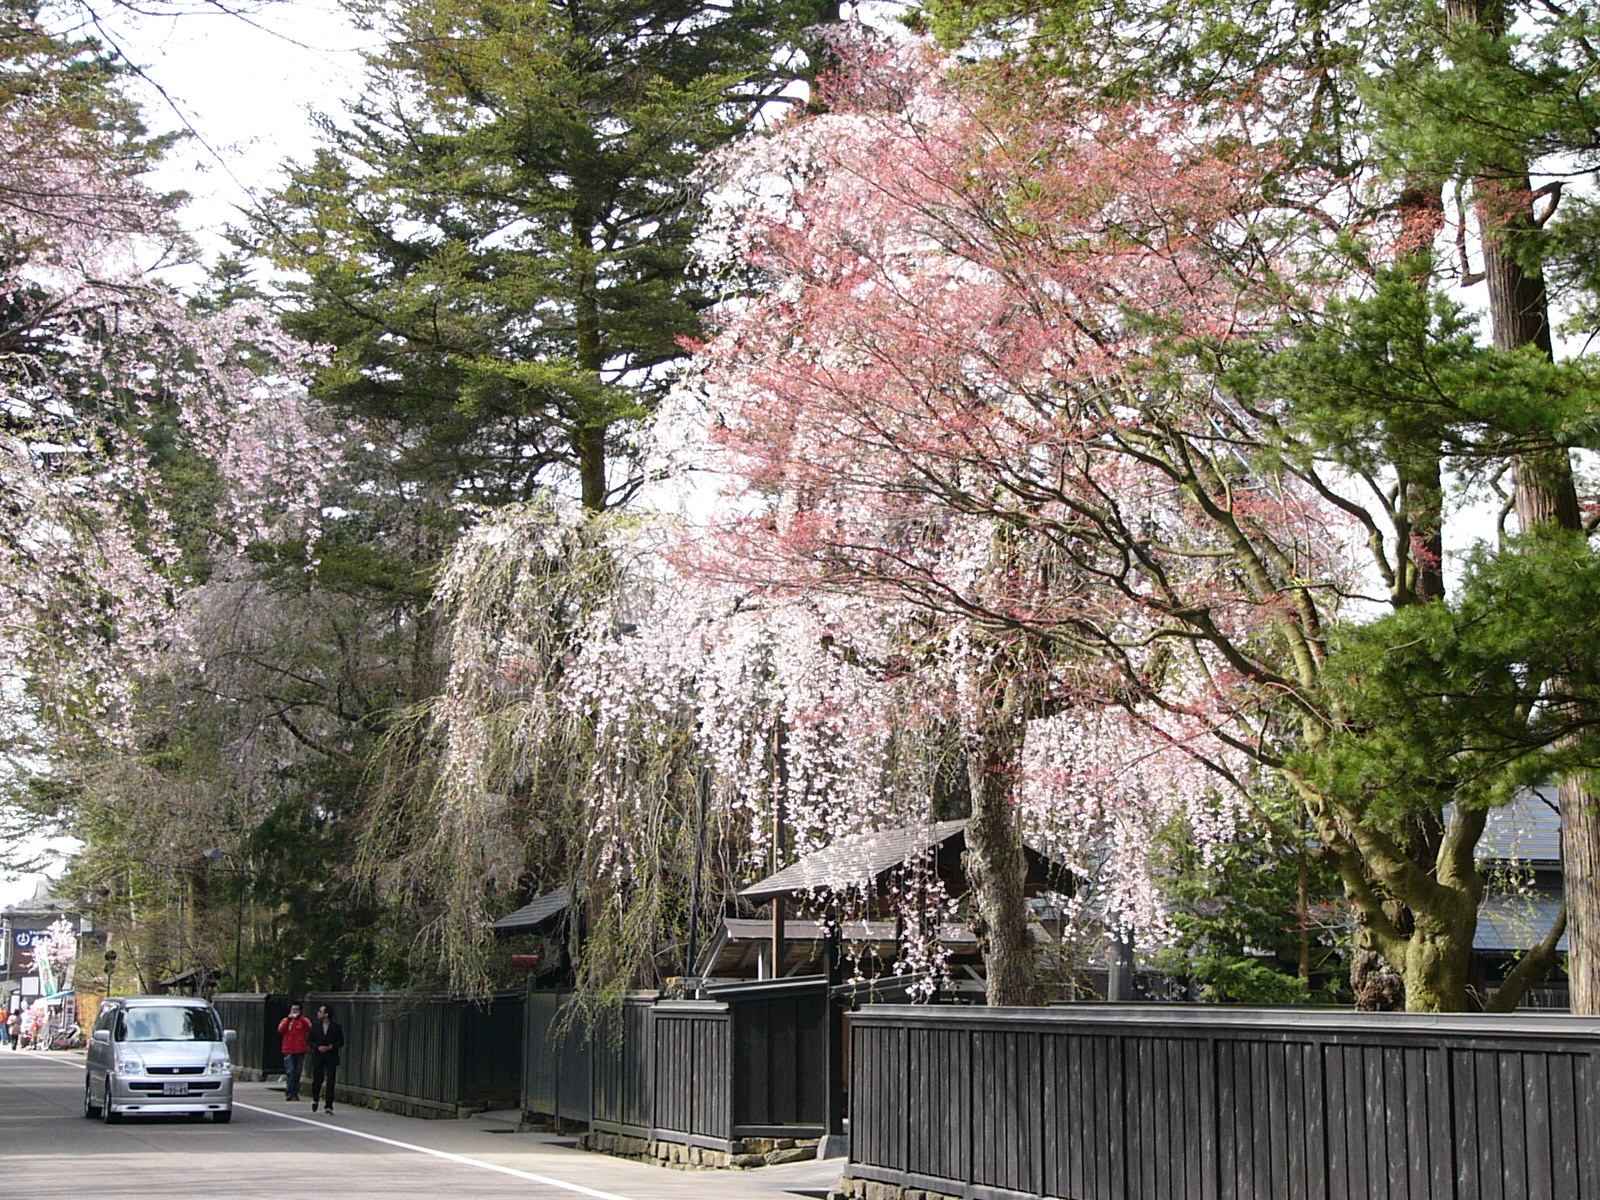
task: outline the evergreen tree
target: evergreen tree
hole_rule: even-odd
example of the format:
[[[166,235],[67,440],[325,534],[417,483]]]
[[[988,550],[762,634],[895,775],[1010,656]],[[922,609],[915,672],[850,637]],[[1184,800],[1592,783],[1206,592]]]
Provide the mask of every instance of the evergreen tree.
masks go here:
[[[805,66],[798,54],[812,23],[834,17],[836,5],[788,0],[646,3],[636,0],[423,0],[362,10],[389,43],[372,57],[368,89],[344,119],[323,119],[324,146],[268,203],[254,230],[256,248],[296,276],[287,324],[304,338],[336,348],[319,393],[335,405],[389,430],[409,476],[430,488],[492,504],[526,498],[541,484],[561,485],[593,512],[624,502],[641,483],[630,444],[639,422],[654,406],[711,296],[688,269],[698,194],[694,174],[704,154],[752,126]]]
[[[440,746],[428,718],[445,670],[431,607],[435,574],[466,523],[488,509],[561,491],[592,515],[625,504],[643,482],[635,443],[721,284],[691,271],[704,156],[800,99],[783,93],[818,60],[813,26],[836,19],[837,4],[768,0],[704,3],[413,0],[360,6],[358,15],[383,38],[363,94],[347,113],[321,119],[323,145],[311,161],[297,164],[240,241],[285,271],[285,326],[332,351],[314,391],[360,425],[372,482],[342,491],[310,562],[281,546],[277,605],[326,644],[305,645],[269,680],[260,654],[247,682],[270,714],[272,696],[295,695],[313,753],[281,787],[336,817],[317,832],[334,849],[335,881],[358,861],[415,938],[406,972],[417,983],[438,963],[458,982],[482,983],[481,923],[455,938],[479,907],[516,901],[517,871],[475,875],[464,855],[457,872],[401,872],[449,825],[431,808]],[[341,840],[341,820],[364,805],[370,833],[364,851]],[[319,780],[338,777],[350,784],[341,803],[327,805]],[[304,816],[290,803],[266,821],[283,827]],[[320,594],[338,619],[307,620]],[[382,956],[383,936],[358,953]],[[517,794],[524,808],[544,800]]]
[[[1379,136],[1404,172],[1451,184],[1476,223],[1478,262],[1475,270],[1463,248],[1457,281],[1464,286],[1483,283],[1493,345],[1524,388],[1514,407],[1539,410],[1545,420],[1501,446],[1511,474],[1514,511],[1530,552],[1572,586],[1567,598],[1583,594],[1590,555],[1571,454],[1572,446],[1592,445],[1592,430],[1572,426],[1574,396],[1593,394],[1582,369],[1555,369],[1544,228],[1557,214],[1564,186],[1600,165],[1600,101],[1591,82],[1600,9],[1590,4],[1558,8],[1496,0],[1445,0],[1442,6],[1424,5],[1416,15],[1413,38],[1429,50],[1418,69],[1372,89],[1383,121]],[[1591,779],[1592,762],[1581,754],[1556,771],[1559,783],[1572,1008],[1580,1013],[1600,1013],[1600,793]],[[1600,696],[1562,664],[1538,678],[1548,701],[1574,729],[1552,748],[1571,751],[1583,728],[1600,716]],[[1587,615],[1578,607],[1541,612],[1551,638],[1560,639]],[[1557,173],[1536,191],[1530,176],[1535,169]]]

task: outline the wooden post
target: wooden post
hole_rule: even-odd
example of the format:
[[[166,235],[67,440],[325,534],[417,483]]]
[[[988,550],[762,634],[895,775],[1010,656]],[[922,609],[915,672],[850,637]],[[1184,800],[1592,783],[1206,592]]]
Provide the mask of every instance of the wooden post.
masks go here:
[[[837,921],[829,917],[824,949],[827,985],[826,1070],[827,1083],[824,1116],[824,1135],[818,1150],[818,1158],[845,1157],[848,1153],[848,1140],[844,1133],[847,1114],[847,1093],[844,1072],[844,1000],[834,995],[834,990],[842,981],[842,937]]]
[[[688,936],[683,974],[686,1000],[696,998],[700,992],[696,977],[698,948],[698,930],[701,902],[701,880],[703,872],[704,847],[710,786],[710,766],[702,766],[699,777],[698,810],[695,839],[694,873],[691,882],[691,895]]]
[[[785,731],[780,724],[775,734],[775,750],[777,789],[774,812],[774,823],[770,861],[770,873],[775,874],[784,868],[783,844],[786,831],[786,807],[788,778]],[[785,932],[785,900],[780,896],[772,901],[771,947],[772,979],[778,979],[783,976]]]
[[[553,1066],[552,1074],[553,1084],[553,1130],[558,1136],[566,1132],[561,1110],[561,1093],[562,1065],[558,1057]],[[559,1043],[553,1035],[556,1030],[561,1028],[561,1012],[563,988],[560,975],[557,980],[554,1011],[551,1022],[546,1034],[547,1053],[555,1057],[559,1052]]]
[[[1115,934],[1109,948],[1107,999],[1114,1002],[1125,1002],[1134,1000],[1134,948],[1131,936],[1120,933]]]
[[[782,965],[784,960],[785,938],[785,901],[781,896],[772,901],[771,938],[771,978],[776,979],[782,978]]]

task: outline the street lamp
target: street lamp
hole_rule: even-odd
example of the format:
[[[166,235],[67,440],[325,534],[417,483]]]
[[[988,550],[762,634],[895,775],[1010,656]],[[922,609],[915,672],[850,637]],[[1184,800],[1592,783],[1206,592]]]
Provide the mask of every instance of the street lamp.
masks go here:
[[[242,991],[240,978],[244,891],[242,880],[236,882],[237,905],[236,910],[236,931],[233,982],[235,990]],[[237,858],[232,853],[221,848],[204,849],[200,855],[207,860],[215,861],[227,858]],[[236,868],[234,873],[240,876],[244,873]]]
[[[106,982],[106,998],[110,997],[112,990],[112,980],[118,955],[114,949],[107,949],[104,955]]]

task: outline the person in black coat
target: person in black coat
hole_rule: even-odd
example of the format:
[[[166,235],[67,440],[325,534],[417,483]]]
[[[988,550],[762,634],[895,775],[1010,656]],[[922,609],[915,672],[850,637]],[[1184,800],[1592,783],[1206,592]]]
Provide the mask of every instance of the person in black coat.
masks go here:
[[[317,1111],[323,1092],[323,1085],[326,1080],[326,1097],[323,1106],[325,1113],[332,1114],[335,1084],[340,1051],[345,1042],[345,1036],[341,1026],[333,1017],[328,1005],[320,1005],[313,1023],[309,1040],[312,1071],[312,1112]]]

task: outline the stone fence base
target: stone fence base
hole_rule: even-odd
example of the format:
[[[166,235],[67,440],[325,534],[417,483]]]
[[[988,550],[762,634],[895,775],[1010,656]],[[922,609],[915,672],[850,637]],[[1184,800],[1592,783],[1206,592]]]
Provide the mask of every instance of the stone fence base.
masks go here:
[[[840,1180],[840,1192],[835,1194],[847,1200],[960,1200],[960,1198],[939,1192],[908,1188],[893,1184],[846,1177]]]
[[[579,1135],[579,1145],[588,1150],[676,1169],[746,1169],[815,1159],[820,1138],[751,1138],[732,1142],[730,1151],[686,1145],[661,1139],[648,1139],[620,1134],[591,1131]]]

